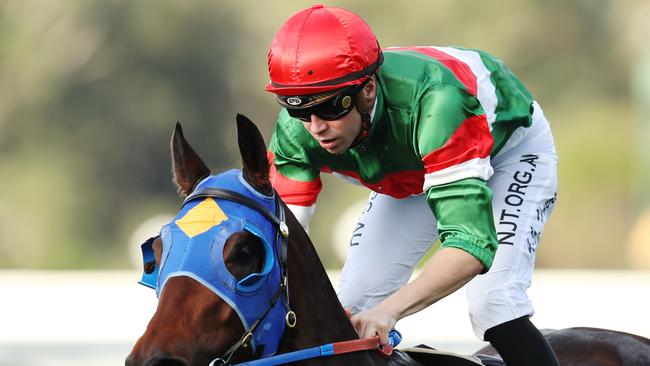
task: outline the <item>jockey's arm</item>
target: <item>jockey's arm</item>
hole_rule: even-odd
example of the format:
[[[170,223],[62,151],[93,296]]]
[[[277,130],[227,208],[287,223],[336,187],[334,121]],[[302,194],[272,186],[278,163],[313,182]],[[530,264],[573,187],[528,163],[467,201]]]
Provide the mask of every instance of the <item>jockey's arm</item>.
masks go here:
[[[403,287],[385,301],[385,308],[399,319],[417,312],[445,297],[463,286],[482,271],[484,267],[475,257],[464,250],[452,247],[447,247],[441,249],[431,257],[418,277]]]
[[[415,313],[429,306],[460,288],[484,270],[483,264],[472,255],[461,249],[453,247],[446,247],[441,249],[431,257],[418,277],[406,285],[372,309],[356,314],[352,319],[355,328],[361,338],[369,338],[379,333],[381,344],[388,344],[388,333],[399,319]]]
[[[296,218],[304,229],[307,234],[309,234],[309,224],[310,220],[314,213],[316,204],[309,206],[301,206],[297,205],[287,204],[287,206],[291,211]]]
[[[375,307],[359,313],[352,318],[355,328],[361,337],[371,337],[378,333],[382,342],[387,340],[387,335],[398,320],[423,309],[453,292],[464,285],[477,275],[489,270],[496,252],[497,242],[492,216],[492,194],[484,181],[472,178],[430,188],[427,193],[431,207],[438,220],[438,229],[442,247],[431,257],[418,277],[400,289]]]

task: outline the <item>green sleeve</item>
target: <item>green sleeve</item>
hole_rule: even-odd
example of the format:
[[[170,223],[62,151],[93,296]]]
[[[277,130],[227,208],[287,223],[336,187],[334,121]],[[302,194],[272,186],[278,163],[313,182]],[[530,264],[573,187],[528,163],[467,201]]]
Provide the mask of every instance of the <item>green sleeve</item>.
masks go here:
[[[453,247],[461,249],[469,253],[479,260],[484,266],[483,274],[488,271],[492,264],[497,247],[497,239],[492,210],[492,192],[483,180],[470,178],[438,186],[431,187],[427,192],[428,202],[438,222],[438,230],[441,243],[441,247]]]

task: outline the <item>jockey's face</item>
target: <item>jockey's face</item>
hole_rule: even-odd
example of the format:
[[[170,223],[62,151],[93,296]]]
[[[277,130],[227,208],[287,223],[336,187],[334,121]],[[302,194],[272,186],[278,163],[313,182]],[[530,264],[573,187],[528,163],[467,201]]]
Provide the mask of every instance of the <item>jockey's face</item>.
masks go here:
[[[331,121],[324,120],[312,113],[310,122],[303,122],[303,125],[315,140],[316,139],[322,148],[333,154],[340,154],[346,151],[352,144],[359,133],[361,128],[361,116],[358,110],[354,107],[350,112],[340,119]]]
[[[374,77],[359,93],[357,97],[357,107],[353,108],[349,113],[337,120],[323,120],[313,113],[310,118],[310,122],[303,122],[303,126],[320,145],[324,149],[333,154],[340,154],[349,149],[360,132],[362,124],[361,114],[358,109],[370,111],[373,107],[376,95]]]

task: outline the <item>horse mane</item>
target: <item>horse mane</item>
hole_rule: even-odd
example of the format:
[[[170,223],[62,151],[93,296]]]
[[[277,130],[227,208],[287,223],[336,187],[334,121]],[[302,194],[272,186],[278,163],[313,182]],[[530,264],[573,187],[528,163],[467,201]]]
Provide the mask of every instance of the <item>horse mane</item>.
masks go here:
[[[286,328],[278,354],[335,342],[359,338],[343,308],[329,279],[316,250],[307,234],[288,208],[283,203],[286,214],[286,219],[289,230],[287,267],[289,280],[289,295],[291,308],[297,315],[298,322],[296,328]],[[315,365],[340,365],[347,364],[366,365],[385,364],[384,360],[374,352],[365,351],[325,358],[318,358],[304,364]]]

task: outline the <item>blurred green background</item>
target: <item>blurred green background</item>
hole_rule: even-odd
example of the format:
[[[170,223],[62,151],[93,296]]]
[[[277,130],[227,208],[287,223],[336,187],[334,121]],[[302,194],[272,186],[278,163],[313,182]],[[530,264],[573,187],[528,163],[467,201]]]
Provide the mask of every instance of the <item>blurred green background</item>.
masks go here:
[[[168,141],[176,120],[182,121],[188,139],[214,170],[240,166],[234,128],[235,114],[241,112],[256,121],[268,142],[278,108],[271,94],[262,90],[267,81],[266,54],[272,38],[285,18],[312,3],[304,1],[95,1],[2,0],[0,4],[0,268],[68,269],[129,268],[134,265],[129,255],[139,247],[137,228],[153,217],[175,213],[180,203],[171,181]],[[326,4],[343,6],[361,15],[374,29],[383,47],[401,45],[457,45],[481,48],[503,59],[532,91],[552,125],[560,157],[559,201],[543,236],[537,262],[540,267],[569,268],[650,268],[650,147],[650,107],[650,2],[643,0],[595,0],[477,1],[440,0],[436,1],[331,1]],[[333,251],[334,242],[341,244],[337,219],[350,202],[364,201],[367,191],[328,177],[312,225],[313,239],[328,268],[338,268],[342,262]]]

